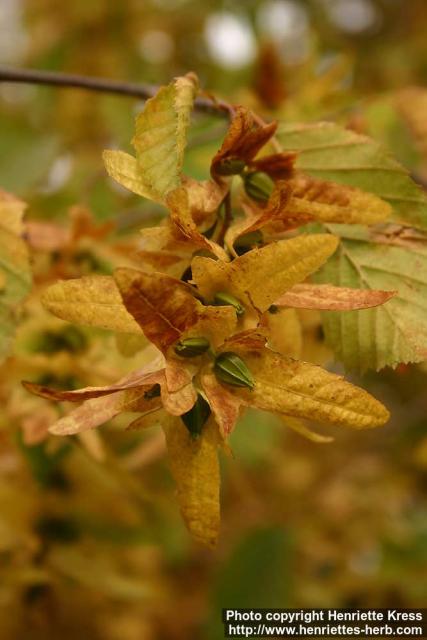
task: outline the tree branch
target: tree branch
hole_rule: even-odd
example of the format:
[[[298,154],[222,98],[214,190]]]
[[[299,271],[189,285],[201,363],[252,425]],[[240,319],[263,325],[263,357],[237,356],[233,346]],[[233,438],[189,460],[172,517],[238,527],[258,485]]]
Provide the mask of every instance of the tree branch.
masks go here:
[[[62,87],[67,88],[75,88],[98,92],[121,95],[146,100],[155,95],[159,88],[158,86],[117,81],[104,78],[85,76],[81,75],[29,69],[16,69],[5,67],[0,67],[0,82],[19,83]],[[233,110],[230,104],[208,97],[197,97],[193,106],[196,110],[218,116],[229,117]]]

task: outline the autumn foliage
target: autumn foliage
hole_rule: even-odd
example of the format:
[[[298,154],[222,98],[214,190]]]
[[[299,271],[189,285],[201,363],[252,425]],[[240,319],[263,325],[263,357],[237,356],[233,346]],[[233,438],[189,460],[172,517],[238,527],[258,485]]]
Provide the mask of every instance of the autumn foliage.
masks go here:
[[[327,342],[346,365],[362,370],[424,359],[427,331],[412,311],[422,296],[419,286],[411,286],[417,246],[417,228],[427,205],[423,194],[397,162],[370,139],[333,124],[293,125],[266,122],[243,106],[230,107],[230,123],[224,139],[211,161],[211,179],[202,181],[183,174],[184,155],[193,102],[199,91],[195,74],[189,74],[160,89],[137,117],[133,144],[135,156],[114,149],[103,152],[107,173],[123,187],[166,208],[170,214],[157,226],[143,229],[135,243],[131,265],[127,260],[110,275],[67,276],[43,291],[43,307],[64,321],[114,331],[127,351],[146,350],[148,363],[111,384],[66,390],[24,381],[28,391],[53,401],[78,403],[78,407],[53,420],[48,431],[59,436],[83,434],[122,413],[135,413],[128,429],[163,428],[182,515],[193,538],[212,547],[218,538],[220,523],[218,450],[230,453],[227,438],[249,406],[279,415],[287,426],[320,443],[331,439],[312,430],[307,420],[358,429],[376,428],[388,421],[389,412],[376,398],[341,377],[303,359],[307,357],[299,311],[321,312]],[[8,259],[9,280],[2,282],[4,299],[12,310],[28,290],[28,277],[20,275],[12,297],[6,296],[18,264],[29,272],[26,245],[20,237],[24,204],[3,193],[1,241],[6,251],[15,243]],[[420,325],[416,333],[407,322],[408,316]]]

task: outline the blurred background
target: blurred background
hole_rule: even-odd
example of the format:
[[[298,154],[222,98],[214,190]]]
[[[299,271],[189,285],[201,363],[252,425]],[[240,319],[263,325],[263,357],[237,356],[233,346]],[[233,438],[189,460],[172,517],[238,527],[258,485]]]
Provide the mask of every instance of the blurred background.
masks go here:
[[[427,460],[426,367],[402,366],[356,380],[383,400],[394,416],[385,428],[367,433],[327,430],[336,441],[322,445],[300,438],[272,416],[248,413],[231,438],[234,458],[223,458],[223,525],[219,546],[213,553],[190,542],[179,514],[159,432],[124,432],[122,418],[85,437],[63,440],[47,436],[47,426],[61,411],[57,406],[28,395],[19,384],[25,378],[66,388],[109,382],[138,363],[138,356],[105,332],[71,327],[43,312],[39,300],[43,287],[59,278],[109,272],[124,261],[140,227],[160,221],[164,212],[113,184],[104,172],[100,153],[106,148],[129,149],[135,115],[143,105],[134,99],[72,90],[0,83],[0,187],[25,200],[35,285],[22,313],[14,354],[0,369],[0,638],[5,639],[87,638],[91,640],[222,639],[221,607],[421,607],[427,600],[427,519],[425,497]],[[80,73],[160,85],[189,70],[196,71],[205,90],[231,102],[248,104],[261,114],[289,121],[334,120],[378,138],[403,162],[420,184],[426,184],[427,134],[427,103],[414,114],[409,107],[407,87],[427,84],[427,3],[422,0],[205,0],[123,0],[118,3],[101,0],[0,0],[0,65]],[[218,118],[194,115],[185,170],[196,178],[207,177],[210,157],[218,147],[227,124]],[[325,364],[333,359],[323,344],[318,317],[301,313],[307,359]]]

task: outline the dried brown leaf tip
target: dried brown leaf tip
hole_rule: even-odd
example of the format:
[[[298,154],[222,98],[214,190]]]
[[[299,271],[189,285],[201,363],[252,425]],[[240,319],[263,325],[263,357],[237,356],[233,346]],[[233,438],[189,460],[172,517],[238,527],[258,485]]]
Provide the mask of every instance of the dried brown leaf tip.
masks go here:
[[[294,165],[298,154],[290,152],[273,153],[248,162],[248,166],[253,170],[265,173],[275,180],[284,180],[292,177],[294,170]]]
[[[185,187],[181,187],[169,193],[166,200],[170,213],[172,224],[178,236],[190,243],[196,248],[200,249],[204,249],[212,253],[222,260],[227,260],[228,258],[226,253],[222,247],[216,243],[206,238],[198,229],[195,218],[190,205],[190,199],[188,191]],[[204,198],[197,208],[197,199],[196,202],[196,210],[199,214],[203,212]]]
[[[260,124],[251,111],[243,107],[238,106],[225,138],[221,147],[214,157],[211,164],[211,173],[214,179],[219,180],[221,176],[226,176],[241,173],[248,162],[252,161],[263,146],[270,140],[276,131],[277,127],[277,122],[273,122],[268,124]]]

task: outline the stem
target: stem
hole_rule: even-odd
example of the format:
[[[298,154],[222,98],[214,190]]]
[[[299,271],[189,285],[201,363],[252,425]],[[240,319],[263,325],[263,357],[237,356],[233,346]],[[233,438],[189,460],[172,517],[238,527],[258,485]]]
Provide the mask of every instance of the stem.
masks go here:
[[[77,88],[97,92],[121,95],[147,100],[155,95],[159,88],[158,86],[145,84],[122,82],[103,78],[48,71],[24,69],[16,69],[5,67],[0,67],[0,82],[19,83],[52,86],[57,86],[65,88]],[[229,117],[233,110],[230,104],[208,97],[197,97],[193,107],[198,111],[224,117]]]

